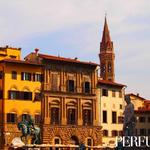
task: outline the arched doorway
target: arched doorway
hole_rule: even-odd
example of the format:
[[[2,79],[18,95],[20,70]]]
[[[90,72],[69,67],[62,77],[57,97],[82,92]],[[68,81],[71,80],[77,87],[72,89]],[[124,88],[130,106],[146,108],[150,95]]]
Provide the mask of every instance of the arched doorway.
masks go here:
[[[77,136],[72,136],[71,139],[71,143],[69,144],[78,145],[79,145],[79,141]]]

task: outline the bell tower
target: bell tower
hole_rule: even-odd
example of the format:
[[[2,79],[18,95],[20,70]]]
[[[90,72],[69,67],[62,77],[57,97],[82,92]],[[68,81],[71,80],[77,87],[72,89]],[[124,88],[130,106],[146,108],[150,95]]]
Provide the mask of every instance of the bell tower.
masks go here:
[[[104,29],[103,30],[102,41],[100,43],[100,52],[99,56],[100,60],[100,76],[105,80],[113,81],[115,80],[114,65],[115,56],[113,46],[113,42],[111,40],[108,27],[107,23],[107,19],[105,15]]]

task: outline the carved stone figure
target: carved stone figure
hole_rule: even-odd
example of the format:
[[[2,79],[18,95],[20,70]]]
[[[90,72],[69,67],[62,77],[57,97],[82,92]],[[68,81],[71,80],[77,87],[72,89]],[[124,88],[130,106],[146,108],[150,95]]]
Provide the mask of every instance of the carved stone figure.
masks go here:
[[[133,136],[134,134],[135,123],[136,121],[134,114],[134,106],[131,102],[130,96],[126,95],[128,96],[125,96],[125,100],[127,104],[125,107],[124,113],[124,117],[123,130],[124,136]]]

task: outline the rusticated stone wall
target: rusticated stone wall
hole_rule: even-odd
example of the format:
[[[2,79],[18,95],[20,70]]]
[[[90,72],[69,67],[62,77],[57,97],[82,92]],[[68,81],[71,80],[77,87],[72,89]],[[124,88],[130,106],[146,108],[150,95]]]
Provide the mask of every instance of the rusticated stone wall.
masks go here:
[[[54,144],[53,141],[53,140],[55,137],[59,137],[61,140],[61,144],[65,144],[66,145],[71,144],[71,138],[74,136],[78,138],[79,144],[82,143],[86,143],[86,139],[89,138],[91,138],[93,141],[93,145],[97,146],[102,144],[102,136],[101,127],[92,126],[94,127],[86,126],[54,126],[44,125],[43,128],[43,143],[46,144]]]

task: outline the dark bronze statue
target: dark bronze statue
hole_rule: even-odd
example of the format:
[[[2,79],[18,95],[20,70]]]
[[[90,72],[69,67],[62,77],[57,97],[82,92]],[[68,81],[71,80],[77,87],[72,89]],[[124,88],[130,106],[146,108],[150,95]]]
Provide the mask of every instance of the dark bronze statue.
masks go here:
[[[33,143],[31,144],[39,144],[40,142],[40,128],[35,126],[34,125],[34,121],[33,119],[29,114],[26,120],[24,117],[21,122],[18,123],[18,129],[21,130],[22,134],[21,136],[21,140],[22,140],[24,136],[25,140],[26,144],[27,142],[27,136],[32,136],[33,138]]]

